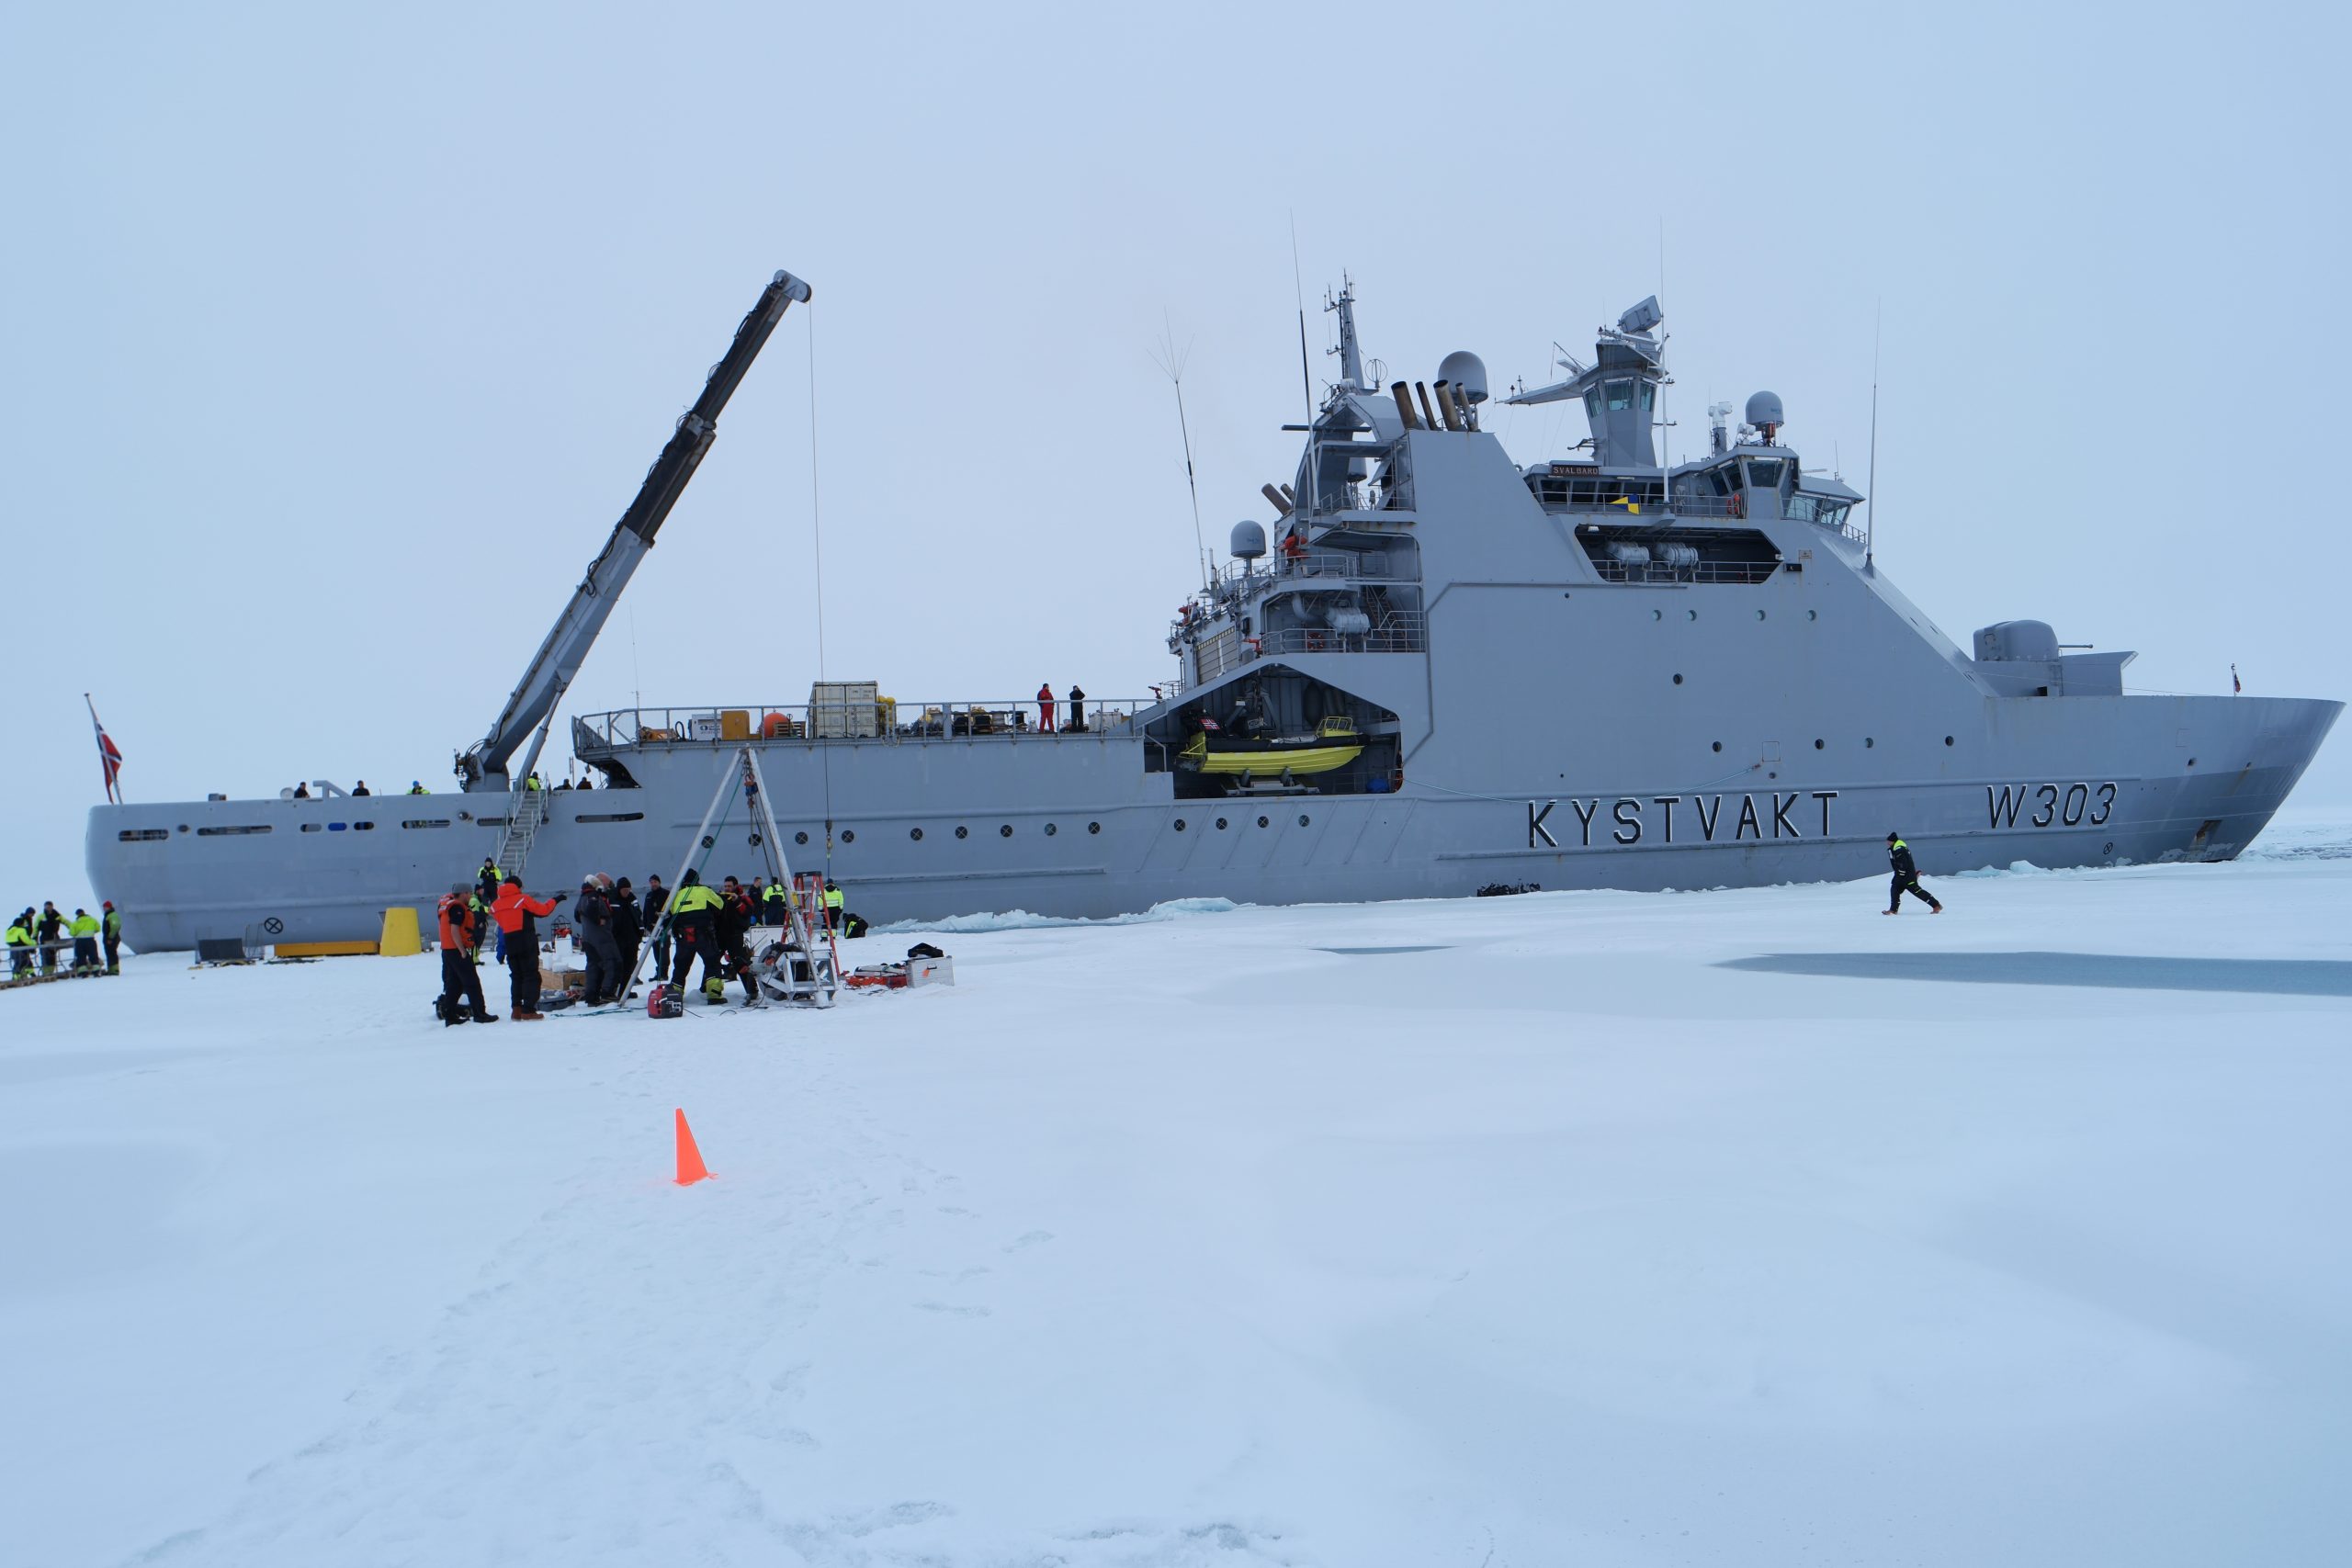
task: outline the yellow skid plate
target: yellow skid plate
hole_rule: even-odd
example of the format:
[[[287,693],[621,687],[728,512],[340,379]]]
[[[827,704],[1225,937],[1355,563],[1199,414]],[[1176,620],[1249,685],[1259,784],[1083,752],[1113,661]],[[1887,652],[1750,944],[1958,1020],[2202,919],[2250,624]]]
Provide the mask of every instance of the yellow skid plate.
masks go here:
[[[358,955],[377,955],[380,945],[374,941],[330,941],[279,943],[274,945],[275,955],[283,958]]]

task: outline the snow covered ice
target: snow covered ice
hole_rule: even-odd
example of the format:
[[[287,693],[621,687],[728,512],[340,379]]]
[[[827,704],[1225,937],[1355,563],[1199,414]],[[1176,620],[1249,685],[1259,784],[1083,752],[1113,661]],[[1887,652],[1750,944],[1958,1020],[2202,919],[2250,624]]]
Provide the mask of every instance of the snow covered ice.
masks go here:
[[[2352,1075],[2352,827],[2283,826],[2236,864],[1928,879],[1951,912],[1881,919],[1885,883],[1679,895],[1576,894],[1367,907],[1178,911],[1152,921],[957,931],[956,989],[850,999],[836,1010],[440,1028],[433,956],[190,973],[180,954],[134,959],[121,980],[0,995],[1,1555],[23,1564],[1018,1564],[2312,1563],[2341,1561],[2347,1534]],[[718,1179],[685,1190],[669,1182],[673,1107],[684,1108]]]

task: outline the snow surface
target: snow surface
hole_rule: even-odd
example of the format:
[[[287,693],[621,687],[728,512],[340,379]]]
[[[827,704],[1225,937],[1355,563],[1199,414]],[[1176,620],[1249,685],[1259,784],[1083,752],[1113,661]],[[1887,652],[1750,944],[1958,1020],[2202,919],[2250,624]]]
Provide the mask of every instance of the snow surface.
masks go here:
[[[1204,912],[1135,923],[957,933],[956,990],[854,998],[838,1010],[439,1028],[434,957],[192,973],[175,954],[131,960],[124,978],[0,994],[0,1558],[28,1564],[1441,1564],[2337,1562],[2352,1532],[2351,1148],[2342,1126],[2352,1079],[2352,828],[2282,832],[2237,864],[1942,879],[1950,914],[1880,918],[1883,883],[1679,895],[1566,894],[1433,904]],[[670,1185],[672,1107],[686,1109],[717,1180]]]

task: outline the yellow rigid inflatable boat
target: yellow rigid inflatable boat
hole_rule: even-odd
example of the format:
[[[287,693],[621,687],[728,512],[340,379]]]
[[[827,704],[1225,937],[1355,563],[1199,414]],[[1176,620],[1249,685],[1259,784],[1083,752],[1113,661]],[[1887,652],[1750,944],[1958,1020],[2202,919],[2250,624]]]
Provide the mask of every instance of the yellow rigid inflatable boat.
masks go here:
[[[1364,750],[1365,739],[1348,718],[1334,716],[1323,718],[1314,735],[1249,739],[1205,731],[1195,734],[1177,756],[1180,767],[1206,773],[1232,775],[1250,774],[1274,775],[1285,772],[1298,775],[1326,773],[1353,761]]]

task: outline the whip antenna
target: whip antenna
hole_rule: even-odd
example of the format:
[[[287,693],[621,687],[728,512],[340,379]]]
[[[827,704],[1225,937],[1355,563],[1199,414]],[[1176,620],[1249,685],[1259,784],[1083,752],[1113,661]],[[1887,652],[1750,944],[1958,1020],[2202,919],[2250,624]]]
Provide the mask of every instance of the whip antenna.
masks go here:
[[[1303,296],[1303,276],[1300,264],[1295,209],[1291,215],[1291,234],[1294,255],[1294,270],[1295,290],[1297,305],[1302,376],[1302,390],[1307,422],[1314,423],[1315,405],[1311,389],[1307,339]]]
[[[1880,344],[1883,322],[1883,299],[1874,316],[1872,398],[1869,469],[1869,492],[1866,498],[1867,517],[1865,570],[1874,571],[1874,545],[1877,489],[1875,478],[1875,452],[1878,414],[1878,395]]]
[[[1211,586],[1211,574],[1201,521],[1193,459],[1189,441],[1189,429],[1182,392],[1182,374],[1190,351],[1190,344],[1182,354],[1176,352],[1172,341],[1172,326],[1166,329],[1161,353],[1154,360],[1170,379],[1175,391],[1196,541],[1196,549],[1203,573],[1204,590]]]

